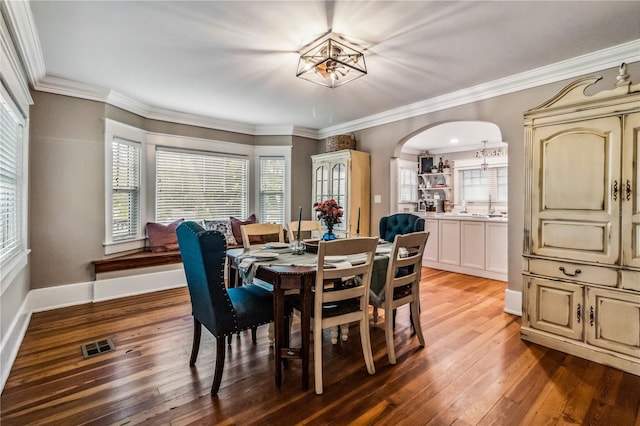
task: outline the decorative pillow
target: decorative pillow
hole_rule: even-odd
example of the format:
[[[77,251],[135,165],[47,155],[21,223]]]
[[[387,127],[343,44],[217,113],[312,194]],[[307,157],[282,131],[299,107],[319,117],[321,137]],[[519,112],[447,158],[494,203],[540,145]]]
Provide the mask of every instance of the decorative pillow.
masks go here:
[[[233,234],[231,224],[229,220],[204,220],[204,228],[207,230],[213,230],[217,231],[221,233],[225,236],[227,245],[236,245],[237,242]]]
[[[159,223],[150,222],[146,224],[146,229],[150,247],[152,252],[159,252],[175,250],[179,249],[177,238],[176,229],[185,219],[180,219],[168,225],[164,225]]]
[[[242,235],[240,227],[243,225],[249,224],[258,223],[256,216],[253,214],[244,221],[234,217],[230,217],[230,221],[233,235],[237,243],[238,242],[242,242]],[[252,242],[254,241],[249,240]],[[262,239],[259,240],[262,241]]]

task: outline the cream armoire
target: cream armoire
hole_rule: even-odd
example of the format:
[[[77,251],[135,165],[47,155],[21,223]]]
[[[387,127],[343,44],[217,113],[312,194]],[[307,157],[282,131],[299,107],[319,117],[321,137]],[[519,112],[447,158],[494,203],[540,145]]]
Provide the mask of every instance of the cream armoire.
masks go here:
[[[640,85],[632,85],[623,63],[613,89],[586,96],[585,89],[600,79],[599,77],[581,79],[569,85],[547,102],[525,113],[525,235],[523,271],[523,313],[521,333],[523,339],[640,375],[640,190]]]
[[[353,150],[341,150],[312,156],[312,202],[320,202],[331,198],[335,199],[344,211],[343,221],[334,228],[335,233],[341,237],[355,237],[358,225],[358,211],[360,215],[360,236],[369,236],[370,223],[370,153]]]

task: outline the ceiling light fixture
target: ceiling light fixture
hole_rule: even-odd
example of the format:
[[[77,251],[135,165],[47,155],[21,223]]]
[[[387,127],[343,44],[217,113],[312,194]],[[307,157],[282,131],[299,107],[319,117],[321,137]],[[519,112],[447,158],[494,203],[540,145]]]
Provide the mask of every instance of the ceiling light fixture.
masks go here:
[[[296,76],[301,78],[330,88],[334,88],[367,74],[366,64],[362,53],[346,45],[331,38],[327,38],[310,49],[305,53],[300,56]]]

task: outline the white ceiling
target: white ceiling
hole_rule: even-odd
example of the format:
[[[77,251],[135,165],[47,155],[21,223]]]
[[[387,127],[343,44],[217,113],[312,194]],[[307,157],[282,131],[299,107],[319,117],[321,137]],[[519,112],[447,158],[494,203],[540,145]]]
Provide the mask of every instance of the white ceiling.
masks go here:
[[[30,1],[46,76],[101,87],[151,107],[254,125],[288,125],[322,130],[374,115],[635,40],[640,39],[640,1],[591,1],[545,2],[363,1],[196,1]],[[333,90],[295,77],[299,49],[331,29],[365,52],[368,75]]]

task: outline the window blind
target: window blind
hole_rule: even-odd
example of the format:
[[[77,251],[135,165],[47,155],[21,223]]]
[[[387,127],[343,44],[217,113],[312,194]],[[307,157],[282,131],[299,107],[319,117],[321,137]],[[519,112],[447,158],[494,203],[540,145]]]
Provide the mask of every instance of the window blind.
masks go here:
[[[260,215],[259,217],[261,222],[272,222],[280,224],[285,224],[285,161],[284,157],[260,157]]]
[[[244,157],[197,151],[179,151],[164,147],[158,147],[156,151],[156,222],[169,223],[179,219],[192,220],[227,219],[231,216],[245,218],[248,214],[248,159]]]
[[[21,220],[22,214],[22,187],[21,183],[22,163],[22,138],[23,122],[5,98],[0,95],[0,262],[8,259],[22,248],[21,234],[22,226]]]
[[[140,212],[141,144],[114,137],[112,145],[112,241],[131,239],[138,236],[140,227]]]

